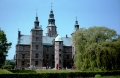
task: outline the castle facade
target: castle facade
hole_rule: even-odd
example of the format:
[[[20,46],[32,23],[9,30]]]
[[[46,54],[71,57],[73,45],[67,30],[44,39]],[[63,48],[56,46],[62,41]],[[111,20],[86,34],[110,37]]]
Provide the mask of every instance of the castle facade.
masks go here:
[[[47,30],[46,36],[43,36],[43,32],[42,28],[39,24],[38,16],[36,15],[33,28],[32,28],[30,32],[31,32],[30,35],[25,35],[21,34],[21,31],[18,31],[18,40],[16,46],[16,59],[15,57],[16,63],[16,68],[18,69],[22,69],[29,68],[31,66],[35,66],[37,68],[48,67],[57,69],[62,68],[72,68],[73,64],[73,57],[75,53],[74,46],[72,41],[72,37],[68,37],[67,35],[64,37],[59,36],[57,33],[57,26],[55,25],[55,21],[53,11],[51,8],[48,21]],[[75,29],[75,31],[79,29],[79,27],[77,19],[76,19],[74,27]]]

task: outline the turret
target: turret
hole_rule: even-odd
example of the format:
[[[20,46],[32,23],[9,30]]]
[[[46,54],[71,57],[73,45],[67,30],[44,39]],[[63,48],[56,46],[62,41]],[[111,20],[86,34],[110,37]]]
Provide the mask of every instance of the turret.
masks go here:
[[[48,26],[46,27],[47,29],[46,36],[55,37],[57,34],[57,29],[56,31],[57,28],[55,24],[55,21],[53,12],[52,8],[51,8],[48,21]]]
[[[77,31],[79,29],[79,25],[77,20],[77,16],[76,15],[76,19],[74,27],[75,29],[73,30]]]
[[[39,26],[39,23],[37,13],[36,14],[35,21],[34,22],[34,26],[35,28]]]
[[[63,42],[62,38],[58,35],[55,39],[55,69],[59,69],[59,68],[63,67],[63,52],[62,54],[63,50]]]
[[[42,39],[43,35],[43,31],[41,26],[39,26],[38,16],[36,14],[36,18],[34,22],[34,26],[31,30],[31,43],[30,47],[31,45],[30,56],[30,66],[34,66],[38,68],[38,67],[42,67],[43,55],[42,56],[43,52],[43,48],[42,44],[43,40],[42,41],[43,37]],[[38,56],[39,56],[39,57],[38,58]]]

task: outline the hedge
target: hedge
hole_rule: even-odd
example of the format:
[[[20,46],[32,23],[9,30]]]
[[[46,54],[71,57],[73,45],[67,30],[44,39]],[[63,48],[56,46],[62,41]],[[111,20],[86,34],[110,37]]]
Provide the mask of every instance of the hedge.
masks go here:
[[[33,70],[7,70],[13,73],[28,73],[35,74],[37,72]]]
[[[94,78],[96,74],[98,74],[102,76],[109,76],[120,75],[120,71],[110,71],[108,72],[73,72],[59,73],[21,73],[7,74],[0,74],[0,78],[68,78],[66,77],[72,78],[79,77],[90,78]]]

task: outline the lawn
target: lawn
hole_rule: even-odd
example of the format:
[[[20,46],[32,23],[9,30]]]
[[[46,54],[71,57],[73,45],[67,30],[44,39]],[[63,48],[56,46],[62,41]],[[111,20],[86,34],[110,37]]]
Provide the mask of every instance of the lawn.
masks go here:
[[[80,70],[36,70],[37,73],[61,73],[74,72],[80,72]]]
[[[120,78],[120,74],[119,76],[103,76],[100,78]]]
[[[0,69],[0,74],[13,74],[13,73],[9,71],[4,69]]]

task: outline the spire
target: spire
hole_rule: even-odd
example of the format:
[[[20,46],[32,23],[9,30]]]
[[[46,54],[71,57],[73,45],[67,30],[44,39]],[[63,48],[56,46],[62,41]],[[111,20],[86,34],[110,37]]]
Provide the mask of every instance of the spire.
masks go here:
[[[38,21],[38,13],[36,8],[36,21]]]
[[[53,12],[52,8],[52,4],[53,4],[51,1],[51,8],[48,21],[48,25],[51,26],[55,26],[55,21]]]
[[[51,1],[51,11],[52,9],[52,5],[53,3]]]
[[[37,18],[38,16],[37,13],[38,14],[36,10],[36,16]]]
[[[51,1],[51,8],[48,21],[47,29],[46,36],[55,37],[56,37],[57,33],[57,28],[55,24],[54,14],[52,9],[52,5],[53,3]]]
[[[79,29],[79,25],[77,19],[77,13],[76,15],[76,19],[74,27],[75,25],[75,31],[77,31]]]
[[[75,24],[77,25],[78,24],[77,17],[77,13],[76,15],[76,19]]]
[[[38,15],[37,8],[36,11],[36,15],[34,23],[35,28],[37,26],[39,26]]]
[[[77,13],[76,15],[76,22],[77,20]]]

